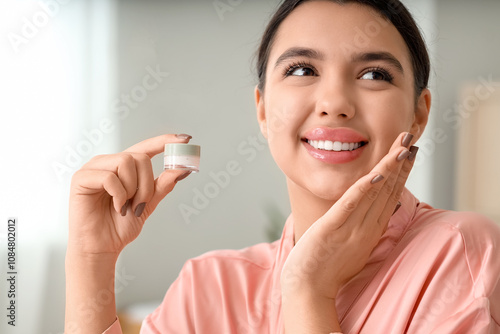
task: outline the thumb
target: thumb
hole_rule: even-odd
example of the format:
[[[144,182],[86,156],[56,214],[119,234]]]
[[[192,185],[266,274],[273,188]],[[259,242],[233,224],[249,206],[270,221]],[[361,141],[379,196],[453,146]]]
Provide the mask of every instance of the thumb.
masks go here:
[[[191,174],[191,171],[177,170],[165,170],[155,181],[155,191],[153,196],[149,203],[152,212],[160,202],[162,200],[166,197],[165,196],[171,192],[175,186],[177,182],[185,178]]]

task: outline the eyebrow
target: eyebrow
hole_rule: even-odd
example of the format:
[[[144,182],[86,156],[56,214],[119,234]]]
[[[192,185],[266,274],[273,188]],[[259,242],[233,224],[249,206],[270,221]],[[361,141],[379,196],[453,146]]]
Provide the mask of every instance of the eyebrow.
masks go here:
[[[404,75],[404,71],[403,67],[400,63],[395,56],[388,52],[369,52],[365,53],[360,53],[352,55],[352,62],[359,62],[380,61],[384,61],[388,63],[397,69],[400,73]]]
[[[303,57],[320,60],[322,60],[325,58],[323,54],[319,51],[313,49],[300,47],[294,47],[287,49],[277,60],[275,64],[275,68],[290,58]]]
[[[395,56],[388,52],[368,52],[364,53],[358,53],[353,55],[351,59],[354,62],[384,61],[385,61],[397,69],[400,73],[404,75],[404,70],[402,65],[398,59]],[[324,60],[325,58],[324,54],[317,50],[309,48],[299,47],[293,47],[288,49],[279,57],[275,63],[275,68],[281,64],[289,59],[298,57],[302,57],[319,60]]]

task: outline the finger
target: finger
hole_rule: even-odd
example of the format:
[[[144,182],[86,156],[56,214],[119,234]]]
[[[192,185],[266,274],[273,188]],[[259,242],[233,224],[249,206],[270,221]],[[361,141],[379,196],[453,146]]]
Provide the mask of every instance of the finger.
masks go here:
[[[384,193],[385,192],[390,194],[392,191],[392,186],[395,182],[393,175],[398,172],[402,164],[400,161],[404,160],[410,153],[409,151],[401,148],[402,147],[406,148],[411,142],[414,136],[411,133],[403,132],[396,138],[391,147],[388,154],[373,168],[372,172],[377,172],[384,177],[382,182],[377,186],[372,188],[365,198],[362,201],[360,205],[367,208],[379,197],[380,192]],[[396,159],[386,157],[394,151],[398,151]]]
[[[121,153],[106,155],[101,155],[95,157],[82,167],[82,170],[101,170],[115,173],[122,182],[127,192],[127,200],[133,197],[137,188],[137,173],[134,155],[131,153]]]
[[[381,214],[381,218],[388,221],[393,214],[396,207],[400,199],[405,186],[406,182],[413,167],[417,153],[418,153],[418,147],[413,146],[409,149],[412,153],[408,159],[404,163],[401,169],[401,172],[398,176],[398,178],[393,190],[384,210]]]
[[[410,152],[405,148],[400,145],[405,134],[401,134],[396,140],[391,151],[375,166],[369,175],[376,175],[365,187],[361,186],[357,191],[357,196],[360,198],[356,205],[356,210],[352,212],[351,221],[361,223],[365,221],[370,210],[372,210],[375,201],[380,201],[377,207],[380,213],[383,209],[385,205],[383,201],[387,198],[392,191],[395,181],[395,174],[399,173],[399,170],[402,163],[401,158],[405,158]],[[350,191],[353,185],[342,197],[339,205],[345,204],[344,199],[346,196],[350,196],[351,192]]]
[[[134,213],[137,217],[141,216],[144,210],[146,204],[150,201],[153,196],[155,191],[154,178],[154,174],[152,165],[151,160],[148,155],[144,154],[132,154],[134,155],[137,174],[137,186],[131,205],[132,209]]]
[[[367,196],[373,196],[373,189],[376,184],[371,181],[383,176],[378,173],[373,172],[357,180],[343,195],[320,219],[320,221],[324,221],[331,229],[335,230],[343,226],[350,216],[354,213],[362,199]],[[321,224],[313,224],[311,227],[319,226]]]
[[[366,198],[361,205],[369,205],[362,225],[369,224],[368,227],[374,235],[382,235],[386,229],[390,218],[385,215],[381,215],[390,207],[392,207],[393,213],[398,201],[395,191],[396,186],[400,181],[404,185],[406,178],[400,176],[403,166],[407,163],[407,159],[412,152],[403,150],[396,160],[397,164],[392,168],[389,175],[385,180],[378,193],[375,200],[370,204]],[[399,145],[405,147],[409,146],[413,138],[413,135],[409,133],[404,133],[400,135],[401,141],[400,143],[397,139],[393,145],[393,148]]]
[[[94,194],[105,190],[112,198],[114,208],[117,213],[121,213],[121,209],[127,200],[127,191],[118,177],[115,173],[109,171],[95,170],[79,170],[73,175],[72,182],[73,183],[77,184],[77,186],[72,188],[75,196]]]
[[[398,163],[406,158],[410,153],[408,149],[405,149],[409,142],[413,139],[413,135],[411,133],[403,132],[396,138],[388,152],[386,156],[372,169],[372,173],[377,173],[382,176],[381,180],[387,181],[388,180],[387,176],[391,174],[394,167],[399,165]],[[396,159],[391,158],[391,154],[396,155]],[[382,184],[377,187],[374,188],[381,188]],[[393,153],[395,151],[398,153]],[[400,147],[404,147],[403,149]]]
[[[402,166],[405,162],[401,162],[392,172],[381,188],[377,198],[372,203],[368,209],[364,218],[362,226],[368,225],[370,232],[379,237],[382,235],[386,228],[390,217],[383,215],[387,207],[392,206],[394,211],[395,204],[393,205],[393,200],[394,192],[397,182],[400,178]]]
[[[154,194],[153,196],[147,205],[148,209],[152,212],[163,198],[172,191],[175,186],[177,182],[187,177],[191,173],[190,171],[176,170],[165,170],[155,181],[154,188],[155,186]]]
[[[128,148],[123,152],[143,153],[147,155],[151,158],[160,153],[164,151],[165,144],[170,143],[187,143],[192,138],[190,135],[180,134],[182,135],[170,134],[167,134],[147,139],[136,144]]]
[[[389,167],[386,167],[388,174],[380,188],[375,200],[370,203],[365,198],[363,205],[370,205],[364,220],[366,222],[380,221],[378,223],[384,224],[385,220],[380,220],[380,216],[394,192],[395,186],[400,177],[403,166],[407,163],[407,158],[411,153],[408,149],[408,151],[403,150],[392,163]],[[405,135],[401,144],[404,148],[406,142],[410,141],[413,136]]]

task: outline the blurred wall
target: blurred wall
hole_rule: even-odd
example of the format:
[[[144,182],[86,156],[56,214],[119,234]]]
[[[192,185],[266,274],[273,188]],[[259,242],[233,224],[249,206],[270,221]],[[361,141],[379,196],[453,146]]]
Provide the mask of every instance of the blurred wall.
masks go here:
[[[446,209],[454,209],[454,202],[456,190],[455,179],[455,151],[461,148],[456,146],[456,134],[463,123],[468,121],[467,114],[476,110],[468,106],[466,96],[459,97],[464,83],[468,82],[484,89],[500,90],[498,86],[494,87],[489,83],[493,81],[500,82],[500,29],[498,18],[500,14],[500,0],[440,0],[435,2],[437,11],[436,29],[438,33],[435,40],[436,56],[433,64],[436,78],[433,92],[437,102],[433,110],[436,129],[441,129],[444,133],[440,140],[434,141],[435,145],[433,173],[433,204],[438,207]],[[491,143],[491,154],[500,154],[500,150],[495,143]]]

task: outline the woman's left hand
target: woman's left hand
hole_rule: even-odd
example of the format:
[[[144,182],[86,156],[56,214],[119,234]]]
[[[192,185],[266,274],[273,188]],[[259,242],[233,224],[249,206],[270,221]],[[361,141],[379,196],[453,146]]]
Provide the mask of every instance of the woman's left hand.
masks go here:
[[[301,298],[312,299],[316,297],[325,300],[334,300],[341,286],[358,273],[366,264],[372,251],[379,241],[386,229],[389,221],[395,210],[412,167],[417,148],[412,146],[409,151],[403,144],[406,133],[402,133],[396,140],[389,152],[373,169],[369,174],[363,177],[350,187],[338,201],[318,220],[305,232],[290,253],[285,263],[281,277],[281,288],[284,301],[290,296],[296,300]]]

